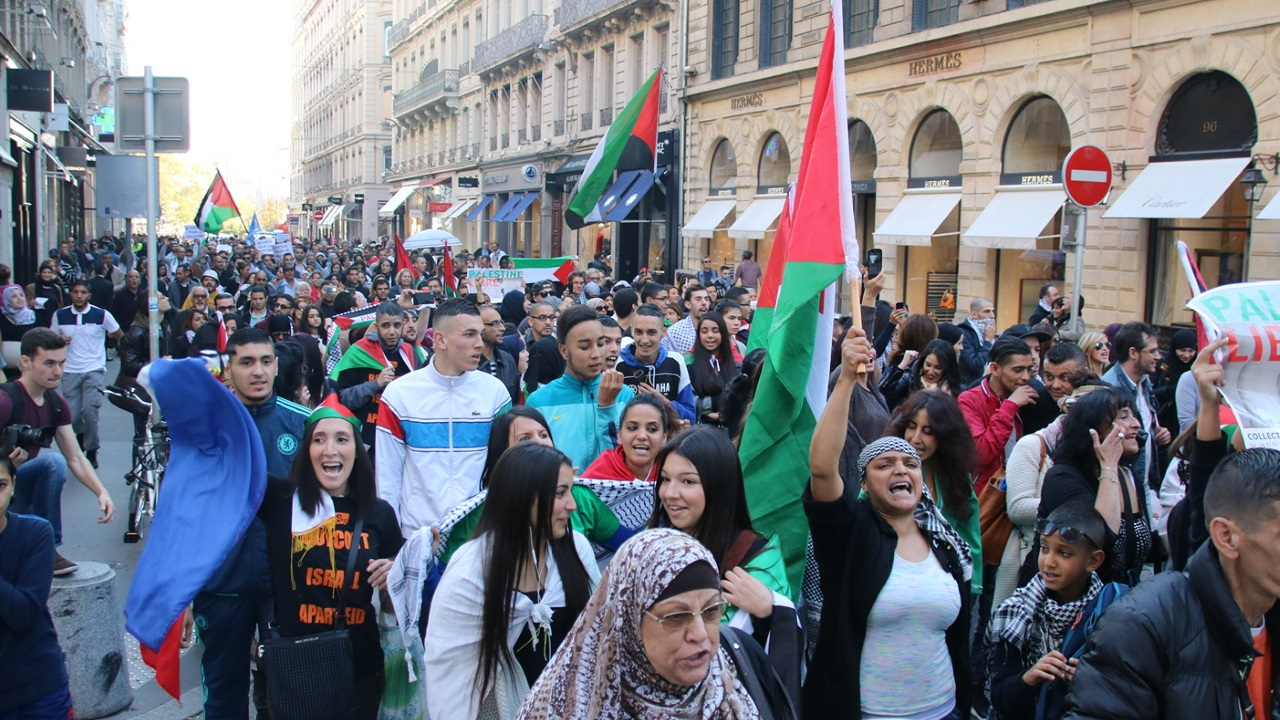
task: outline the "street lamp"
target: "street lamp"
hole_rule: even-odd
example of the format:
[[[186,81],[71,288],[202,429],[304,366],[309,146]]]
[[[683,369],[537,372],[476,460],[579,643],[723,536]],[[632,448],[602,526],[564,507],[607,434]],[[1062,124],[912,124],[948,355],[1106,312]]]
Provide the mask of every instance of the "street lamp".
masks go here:
[[[1255,163],[1251,162],[1241,179],[1239,183],[1243,186],[1245,198],[1251,205],[1260,201],[1264,192],[1267,181],[1263,172],[1257,168]]]

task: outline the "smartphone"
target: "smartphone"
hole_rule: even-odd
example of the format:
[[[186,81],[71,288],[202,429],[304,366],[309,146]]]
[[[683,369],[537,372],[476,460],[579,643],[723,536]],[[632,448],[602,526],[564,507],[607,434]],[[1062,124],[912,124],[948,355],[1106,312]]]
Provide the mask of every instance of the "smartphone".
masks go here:
[[[883,271],[883,251],[880,249],[870,249],[867,254],[867,269],[868,267],[867,277],[872,278],[877,277]]]
[[[907,310],[909,309],[906,303],[902,301],[895,302],[894,308],[900,310]]]
[[[423,305],[435,303],[435,297],[434,293],[428,292],[415,292],[413,301],[415,305]]]

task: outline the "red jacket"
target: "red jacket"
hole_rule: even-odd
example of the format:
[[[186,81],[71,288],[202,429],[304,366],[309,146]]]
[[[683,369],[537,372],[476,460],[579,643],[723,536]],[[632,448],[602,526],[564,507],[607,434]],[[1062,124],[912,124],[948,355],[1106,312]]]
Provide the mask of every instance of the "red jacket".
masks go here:
[[[638,479],[626,464],[622,448],[616,447],[602,453],[586,470],[581,472],[580,476],[584,478],[610,480],[633,481]],[[657,466],[656,462],[646,480],[655,482]]]
[[[1022,436],[1022,425],[1018,414],[1020,407],[1008,399],[1002,400],[991,390],[989,377],[983,379],[979,385],[960,394],[958,401],[976,444],[978,458],[974,489],[979,496],[989,480],[1003,469],[1012,436],[1014,442]]]

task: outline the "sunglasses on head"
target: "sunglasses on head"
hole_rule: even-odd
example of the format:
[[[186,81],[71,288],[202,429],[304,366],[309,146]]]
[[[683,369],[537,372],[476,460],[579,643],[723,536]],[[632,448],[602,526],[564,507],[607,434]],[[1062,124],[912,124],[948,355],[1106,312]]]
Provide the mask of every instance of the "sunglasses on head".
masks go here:
[[[1105,341],[1099,341],[1094,344],[1094,350],[1108,349],[1112,349],[1112,343]]]
[[[1073,545],[1079,543],[1082,539],[1087,541],[1095,548],[1101,548],[1100,544],[1089,537],[1087,533],[1075,527],[1057,524],[1047,519],[1038,519],[1036,527],[1037,532],[1042,538],[1056,533],[1063,542]]]

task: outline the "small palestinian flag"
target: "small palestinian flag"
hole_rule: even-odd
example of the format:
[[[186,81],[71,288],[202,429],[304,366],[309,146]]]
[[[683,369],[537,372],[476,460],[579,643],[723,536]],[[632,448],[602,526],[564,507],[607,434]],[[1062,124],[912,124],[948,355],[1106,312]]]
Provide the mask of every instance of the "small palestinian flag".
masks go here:
[[[215,234],[221,232],[224,224],[231,219],[240,217],[240,212],[224,180],[218,170],[200,205],[198,212],[194,219],[194,224],[207,233]]]
[[[380,372],[391,365],[387,358],[381,343],[376,340],[365,337],[351,344],[328,376],[336,382],[343,371],[354,368],[368,369]],[[402,361],[412,370],[423,367],[427,361],[426,350],[415,344],[401,343],[399,349]]]
[[[626,157],[628,167],[650,169],[656,172],[657,152],[657,136],[662,70],[660,66],[640,88],[610,126],[588,160],[565,215],[566,221],[573,230],[601,220],[598,205],[615,172]]]
[[[577,258],[573,255],[553,258],[511,258],[514,268],[523,271],[524,283],[529,284],[550,281],[558,281],[562,284],[568,285],[568,277],[576,268]]]

